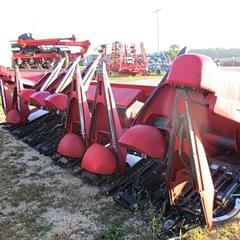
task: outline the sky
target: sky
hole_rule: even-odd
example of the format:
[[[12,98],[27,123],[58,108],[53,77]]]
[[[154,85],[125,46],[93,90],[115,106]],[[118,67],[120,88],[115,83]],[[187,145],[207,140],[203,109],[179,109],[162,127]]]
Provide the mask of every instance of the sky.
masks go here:
[[[97,46],[103,43],[110,43],[114,41],[122,41],[127,43],[144,42],[147,52],[152,52],[157,50],[157,32],[156,15],[153,11],[157,9],[161,9],[158,16],[159,20],[159,46],[161,50],[167,50],[171,44],[177,44],[181,47],[186,46],[189,48],[218,48],[223,47],[227,48],[236,47],[240,47],[240,35],[239,31],[240,19],[240,0],[126,0],[58,0],[43,0],[39,1],[29,0],[10,0],[6,1],[1,1],[1,7],[0,22],[1,26],[0,41],[0,64],[9,66],[11,54],[9,40],[15,40],[21,33],[31,32],[35,38],[70,37],[73,33],[80,40],[90,39],[92,49]]]

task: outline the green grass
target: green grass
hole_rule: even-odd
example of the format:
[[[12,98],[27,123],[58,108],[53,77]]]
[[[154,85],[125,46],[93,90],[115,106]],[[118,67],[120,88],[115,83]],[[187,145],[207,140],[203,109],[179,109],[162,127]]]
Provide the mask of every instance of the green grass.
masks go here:
[[[8,164],[8,166],[6,167],[2,164],[0,166],[5,169],[4,170],[1,174],[0,180],[1,179],[5,176],[9,178],[10,180],[10,177],[15,178],[20,174],[24,173],[26,170],[24,166],[17,166],[13,164]]]
[[[12,193],[12,195],[10,199],[11,205],[16,207],[17,206],[22,202],[28,203],[34,201],[41,202],[45,200],[45,195],[47,192],[48,188],[44,186],[34,184],[30,184],[28,185],[23,185],[18,189]]]
[[[218,227],[213,227],[212,229],[202,228],[199,227],[199,228],[194,229],[188,233],[186,235],[186,239],[193,240],[210,240],[208,239],[217,240],[238,240],[240,235],[240,219],[238,218],[236,218],[236,219],[229,223],[222,225]]]
[[[162,75],[149,75],[145,76],[139,75],[134,76],[130,75],[113,75],[111,76],[110,77],[110,81],[113,82],[124,82],[122,83],[131,82],[136,82],[141,81],[141,82],[145,80],[147,84],[148,80],[153,80],[157,82],[158,81],[161,79]]]
[[[123,232],[121,228],[121,225],[111,224],[110,223],[107,227],[106,231],[100,234],[95,238],[98,240],[113,240],[122,239]]]
[[[30,211],[27,211],[19,213],[13,214],[13,216],[3,221],[1,221],[0,228],[0,239],[19,239],[26,240],[39,239],[43,239],[44,235],[52,228],[51,224],[47,224],[40,220],[39,219],[40,215],[47,210],[42,207],[38,207]]]

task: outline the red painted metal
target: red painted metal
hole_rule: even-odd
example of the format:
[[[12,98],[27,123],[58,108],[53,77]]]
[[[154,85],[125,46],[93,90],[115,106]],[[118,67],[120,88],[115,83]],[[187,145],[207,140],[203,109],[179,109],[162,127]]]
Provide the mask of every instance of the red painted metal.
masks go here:
[[[215,194],[213,182],[207,158],[199,131],[189,109],[187,102],[184,103],[186,108],[185,112],[186,116],[185,115],[186,121],[186,130],[188,137],[189,145],[192,161],[191,163],[192,167],[193,185],[195,189],[199,194],[199,196],[205,221],[208,227],[212,227],[213,223],[213,217],[214,195]]]
[[[47,70],[27,69],[28,70],[22,69],[20,69],[20,73],[23,81],[24,86],[31,87],[35,86],[40,80],[46,76],[48,72]],[[6,68],[0,65],[0,73],[0,77],[6,82],[13,84],[15,83],[15,69],[6,69]],[[5,69],[7,70],[3,71],[1,69]]]
[[[40,89],[40,88],[45,81],[48,77],[50,75],[51,71],[43,70],[29,70],[20,69],[20,73],[23,80],[24,84],[25,85],[29,87],[34,87],[36,89]],[[11,70],[10,72],[13,74]]]
[[[0,89],[1,93],[2,105],[3,111],[5,115],[12,109],[12,105],[13,103],[11,94],[11,90],[8,83],[2,79],[0,77]]]
[[[118,118],[118,114],[116,110],[115,101],[111,93],[111,97],[110,98],[110,93],[111,89],[104,85],[104,81],[102,73],[97,74],[97,84],[94,98],[93,109],[93,117],[91,121],[91,127],[90,142],[97,142],[98,140],[99,134],[106,132],[108,135],[109,133],[109,125],[107,113],[108,109],[107,108],[107,101],[113,101],[113,106],[109,105],[109,106],[113,112],[112,115],[114,119],[115,117],[114,122],[116,119],[116,127],[117,135],[120,136],[122,131],[120,123]]]
[[[20,113],[15,109],[13,109],[9,111],[6,116],[6,122],[12,124],[20,124],[21,122],[21,118]]]
[[[190,106],[187,99],[187,93],[182,90],[177,90],[178,92],[176,99],[176,106],[174,112],[174,119],[173,128],[170,139],[169,148],[167,156],[168,160],[168,164],[167,181],[171,204],[177,204],[184,187],[190,183],[193,187],[193,191],[197,192],[198,194],[206,224],[210,227],[212,226],[214,196],[214,186],[210,171],[206,154],[199,131],[194,118],[190,109]],[[180,102],[181,108],[178,107]],[[182,107],[182,103],[185,105]]]
[[[124,153],[118,146],[118,141],[123,131],[121,126],[119,117],[117,111],[115,102],[106,70],[106,66],[103,62],[101,65],[101,71],[99,70],[96,77],[97,82],[95,95],[94,99],[92,116],[90,124],[90,132],[89,143],[100,143],[101,145],[110,144],[112,150],[115,154],[116,159],[113,160],[113,157],[109,158],[109,163],[106,162],[106,159],[102,158],[97,159],[99,161],[98,165],[103,167],[103,169],[98,168],[100,175],[103,172],[106,164],[115,165],[115,161],[117,160],[117,167],[121,174],[125,173],[126,167]],[[84,160],[84,164],[81,166],[87,171],[92,171],[91,162],[96,160],[90,158],[94,155],[88,155],[88,148],[85,155],[89,156]],[[90,169],[86,168],[90,166]],[[109,173],[113,175],[113,172]]]
[[[239,134],[238,132],[240,120],[237,114],[237,106],[239,102],[239,95],[236,89],[239,89],[239,81],[227,78],[223,79],[223,75],[218,74],[219,70],[210,58],[200,55],[189,54],[178,57],[171,67],[171,69],[163,84],[156,90],[151,98],[136,119],[134,123],[135,126],[129,129],[120,139],[127,148],[147,154],[144,150],[148,145],[149,141],[139,141],[140,138],[146,139],[145,135],[135,130],[141,124],[156,126],[159,119],[165,119],[167,125],[163,129],[160,127],[164,137],[164,141],[168,142],[168,167],[167,182],[171,204],[177,204],[180,200],[181,194],[185,187],[190,184],[193,186],[193,190],[198,194],[200,203],[202,207],[202,213],[206,223],[210,228],[213,223],[213,214],[214,188],[208,161],[212,157],[221,155],[224,162],[224,154],[231,152],[235,154],[239,153]],[[179,99],[177,92],[183,89],[184,93]]]
[[[166,143],[164,138],[162,134],[159,130],[154,127],[146,125],[139,124],[134,126],[129,129],[120,137],[119,142],[122,145],[128,148],[145,154],[150,157],[154,158],[161,159],[165,156],[166,150]]]
[[[13,75],[13,72],[10,71],[5,67],[1,65],[0,66],[0,78],[5,81],[10,81],[13,76],[14,74],[15,76],[15,72]]]
[[[19,95],[19,94],[23,89],[23,84],[21,76],[18,68],[16,68],[15,79],[15,86],[13,90],[12,97],[11,110],[8,110],[6,113],[6,118],[7,122],[17,124],[17,122],[19,123],[26,123],[27,117],[29,115],[30,111],[28,104],[21,99]],[[11,100],[6,98],[5,97],[4,105],[8,105],[9,107],[9,103],[6,102]],[[6,96],[10,96],[11,94],[12,93],[5,95]],[[17,115],[21,116],[20,117],[20,122],[19,122],[19,118]],[[18,114],[16,113],[17,111],[18,113]]]
[[[69,81],[62,89],[63,93],[59,93],[60,89],[59,90],[59,91],[46,98],[45,101],[46,106],[53,109],[57,109],[63,111],[67,109],[67,108],[69,96],[77,98],[76,97],[74,86],[76,88],[77,83],[79,83],[78,81],[73,84],[75,82]],[[93,77],[95,70],[95,69],[100,58],[97,58],[95,62],[85,68],[83,72],[84,77],[81,84],[85,86],[81,86],[82,91],[84,91],[84,96],[85,94],[85,90],[86,92],[89,87],[90,83]],[[76,79],[78,75],[76,73],[75,76],[75,81]],[[81,95],[84,99],[85,102],[85,97]]]
[[[167,118],[170,124],[173,120],[172,114],[174,107],[174,101],[176,93],[176,87],[181,87],[185,86],[195,90],[188,91],[188,95],[192,101],[190,105],[192,113],[197,125],[201,130],[202,138],[205,139],[208,133],[228,139],[234,139],[235,133],[239,123],[236,121],[232,121],[230,117],[226,114],[218,114],[213,111],[215,102],[211,99],[216,99],[212,82],[216,82],[214,77],[213,80],[209,77],[207,81],[207,76],[212,76],[209,72],[208,66],[210,66],[216,74],[217,67],[209,63],[211,60],[205,56],[197,55],[193,57],[192,55],[184,55],[177,58],[177,66],[181,66],[181,68],[175,67],[175,61],[172,65],[171,73],[164,84],[155,94],[152,101],[149,102],[148,107],[143,109],[140,116],[136,119],[134,124],[148,124],[152,125],[157,117],[163,117]],[[203,72],[195,77],[195,81],[194,85],[189,83],[194,80],[193,73],[189,74],[191,81],[187,79],[188,74],[184,73],[182,74],[183,78],[185,75],[186,84],[184,84],[184,79],[181,80],[178,75],[180,71],[184,72],[193,71],[191,70],[198,63],[198,69],[203,68],[195,72],[198,73]],[[220,152],[219,144],[215,141],[216,144],[213,145],[213,141],[211,141],[209,149],[213,147],[219,151],[212,151],[218,153]],[[208,91],[206,87],[199,89],[202,84],[207,82],[209,87],[211,84],[211,90]],[[223,79],[218,78],[218,85],[215,84],[215,89],[222,84]],[[234,86],[233,82],[229,84],[233,89],[232,93],[237,86],[237,80]],[[208,138],[203,143],[206,148],[208,148]],[[208,69],[207,72],[210,74],[204,74],[204,69]],[[177,68],[178,74],[174,73],[173,70]],[[221,89],[226,89],[225,82]],[[192,67],[192,59],[196,60]],[[202,75],[205,80],[201,80]],[[181,63],[181,59],[183,59],[183,63]],[[205,68],[205,60],[207,65]],[[231,92],[229,88],[227,92]]]
[[[45,104],[44,104],[47,108],[56,110],[65,111],[66,111],[68,104],[68,96],[66,94],[60,93],[55,93],[51,95],[46,97],[44,100]]]
[[[39,91],[41,92],[36,92],[31,95],[30,98],[30,103],[36,106],[45,106],[45,101],[44,101],[46,97],[50,96],[51,93],[48,91]]]
[[[62,85],[58,94],[54,94],[45,99],[46,106],[54,109],[67,110],[66,134],[58,146],[58,150],[62,155],[79,158],[83,157],[81,165],[84,170],[97,174],[110,175],[119,170],[122,175],[125,171],[126,167],[124,152],[121,147],[127,148],[144,154],[152,158],[161,159],[168,157],[168,170],[167,183],[171,204],[177,204],[181,199],[181,194],[185,187],[191,185],[194,191],[198,194],[205,221],[208,226],[212,226],[212,215],[214,192],[213,183],[207,161],[216,156],[224,157],[226,153],[240,153],[240,147],[238,108],[239,101],[238,97],[239,81],[231,82],[216,77],[219,70],[210,59],[204,56],[190,54],[181,56],[172,64],[171,69],[163,84],[158,88],[135,120],[133,127],[124,132],[120,123],[117,108],[127,109],[136,99],[144,102],[153,88],[137,86],[114,84],[110,85],[104,64],[100,65],[96,75],[96,83],[92,84],[86,95],[89,84],[82,79],[78,68],[74,69],[76,74],[70,73],[73,78],[69,78],[69,82]],[[14,95],[14,101],[7,100],[6,111],[8,120],[16,124],[22,121],[19,109],[23,109],[22,101],[18,102],[17,96],[22,96],[22,100],[27,100],[30,94],[22,90],[18,95]],[[5,98],[9,95],[8,82],[2,80]],[[87,96],[92,108],[91,121],[87,100]],[[55,87],[49,86],[52,93],[59,87],[56,83]],[[19,86],[15,86],[15,92],[19,92]],[[39,91],[33,94],[43,94]],[[168,146],[168,154],[165,153]]]
[[[36,53],[29,55],[30,54],[18,53],[17,52],[13,54],[12,58],[13,60],[22,59],[28,60],[35,59],[44,59],[59,60],[60,58],[59,54],[57,52],[49,53]]]
[[[63,155],[72,157],[74,154],[70,148],[68,152],[64,151],[64,149],[67,149],[67,145],[69,141],[68,136],[70,134],[73,132],[74,125],[77,125],[80,130],[77,134],[73,134],[81,140],[75,143],[75,147],[80,148],[83,154],[88,144],[89,133],[90,113],[88,106],[86,94],[85,92],[88,86],[88,81],[83,81],[80,71],[78,66],[75,67],[74,82],[72,80],[73,90],[77,91],[72,93],[70,97],[70,101],[68,103],[68,99],[67,95],[62,95],[63,104],[67,105],[66,108],[68,107],[68,111],[66,125],[66,131],[67,133],[59,143],[58,146],[58,152]],[[61,110],[59,104],[56,106],[57,102],[56,100],[60,100],[51,98],[51,104],[54,104],[57,108]],[[55,98],[59,98],[60,96],[58,93]],[[91,80],[91,75],[89,75],[89,80]],[[78,158],[83,157],[79,155]],[[65,137],[67,139],[65,142]],[[85,83],[85,85],[82,84]]]
[[[80,158],[82,157],[85,150],[85,147],[83,142],[80,136],[76,134],[72,133],[68,133],[60,140],[57,150],[61,155],[74,158]]]
[[[213,91],[215,87],[215,79],[219,77],[216,75],[217,67],[215,63],[208,57],[203,55],[191,54],[185,54],[178,57],[174,62],[171,67],[165,84],[170,84],[187,87],[194,88],[200,90],[206,90]],[[186,66],[189,67],[186,71]]]
[[[42,92],[39,90],[43,90],[48,87],[52,87],[54,82],[56,85],[61,79],[61,75],[59,79],[58,74],[60,73],[62,65],[63,65],[64,59],[63,59],[52,72],[47,73],[43,74],[33,74],[33,76],[28,75],[29,79],[22,78],[21,73],[16,66],[16,71],[14,75],[16,80],[14,82],[8,79],[1,83],[1,88],[4,89],[3,94],[5,99],[4,103],[5,113],[7,115],[9,111],[14,109],[18,111],[21,117],[21,123],[26,123],[28,115],[37,109],[32,109],[30,112],[29,105],[29,101],[31,100],[31,96],[33,96],[32,102],[39,107],[42,103],[42,98],[46,96],[46,92]],[[31,89],[29,86],[29,81],[31,84],[31,78],[36,80],[36,76],[41,77],[34,85],[30,84]],[[37,99],[34,103],[34,96]],[[12,118],[7,117],[8,120]],[[27,86],[29,88],[23,88]]]
[[[109,72],[117,72],[127,74],[147,74],[148,72],[148,66],[145,48],[143,43],[135,44],[130,45],[132,46],[118,42],[113,42],[112,45],[111,54],[106,57],[108,57],[108,61],[107,68]]]
[[[117,169],[117,165],[116,158],[112,151],[97,143],[93,143],[87,150],[82,160],[81,165],[82,168],[92,173],[103,175],[111,175],[115,173]]]
[[[64,38],[40,39],[33,39],[32,36],[24,37],[19,36],[19,40],[11,41],[12,47],[17,47],[21,50],[14,50],[12,56],[12,60],[17,63],[19,60],[27,62],[27,66],[20,64],[21,67],[35,68],[41,65],[41,67],[45,67],[46,63],[49,62],[59,61],[62,57],[61,54],[67,54],[69,59],[73,60],[78,57],[83,57],[89,49],[90,43],[88,40],[84,41],[76,41],[76,37]],[[70,49],[66,50],[61,47],[79,47],[78,52],[74,53],[71,52]],[[48,51],[45,50],[48,48]]]
[[[31,46],[44,46],[48,45],[59,46],[77,46],[85,48],[83,49],[88,49],[90,45],[90,43],[88,40],[84,41],[76,41],[76,38],[74,37],[70,37],[72,38],[61,38],[43,39],[20,39],[16,42],[22,47]]]
[[[37,91],[34,89],[23,89],[18,95],[23,101],[27,102],[31,101],[30,100],[31,95],[32,95]]]
[[[127,108],[135,101],[140,98],[143,93],[144,92],[140,89],[135,89],[127,88],[127,86],[124,87],[126,88],[111,87],[112,89],[113,95],[117,106],[121,108]],[[90,86],[89,91],[88,89],[87,94],[88,100],[93,102],[94,100],[96,90],[96,86]]]
[[[58,74],[56,74],[52,79],[48,80],[50,79],[45,80],[49,82],[45,86],[45,82],[39,91],[35,93],[30,96],[30,100],[31,104],[38,106],[45,106],[45,98],[51,95],[51,93],[52,92],[59,93],[60,92],[63,90],[64,90],[65,86],[71,84],[73,74],[75,66],[79,63],[80,59],[80,57],[79,57],[72,63],[71,67],[67,70],[65,74],[63,76],[62,74],[58,77],[57,78]],[[51,91],[44,91],[44,89],[51,89]],[[60,72],[60,68],[57,72],[58,73]]]

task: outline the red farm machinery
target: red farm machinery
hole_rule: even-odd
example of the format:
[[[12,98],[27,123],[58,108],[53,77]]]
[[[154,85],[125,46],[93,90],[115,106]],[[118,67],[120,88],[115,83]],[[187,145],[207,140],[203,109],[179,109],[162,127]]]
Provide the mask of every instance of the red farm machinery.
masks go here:
[[[75,174],[94,184],[106,184],[106,194],[112,195],[114,201],[131,210],[137,207],[146,215],[152,206],[156,212],[162,211],[164,215],[163,234],[160,239],[176,233],[181,230],[185,231],[199,225],[215,226],[231,219],[240,212],[240,139],[239,96],[240,76],[219,69],[211,59],[202,55],[180,53],[171,66],[169,71],[156,87],[151,86],[110,83],[105,62],[105,49],[102,49],[97,59],[80,71],[78,64],[81,57],[76,58],[67,69],[61,70],[63,61],[59,62],[51,72],[44,75],[31,85],[24,82],[18,67],[13,81],[7,78],[1,80],[1,93],[6,120],[5,128],[18,138],[52,158],[55,163],[64,167],[73,167]]]
[[[146,53],[144,46],[142,42],[129,45],[119,42],[114,42],[112,43],[112,47],[110,50],[110,54],[108,54],[108,59],[107,68],[110,74],[111,73],[129,74],[133,75],[140,74],[144,75],[148,73],[148,65]]]
[[[17,40],[11,41],[12,55],[12,59],[13,65],[17,65],[19,68],[32,69],[49,69],[59,60],[64,57],[71,61],[79,56],[83,56],[87,51],[90,45],[90,41],[77,41],[75,36],[67,38],[61,38],[39,39],[34,39],[31,33],[26,33],[19,36]],[[75,52],[72,52],[70,48],[75,48]]]

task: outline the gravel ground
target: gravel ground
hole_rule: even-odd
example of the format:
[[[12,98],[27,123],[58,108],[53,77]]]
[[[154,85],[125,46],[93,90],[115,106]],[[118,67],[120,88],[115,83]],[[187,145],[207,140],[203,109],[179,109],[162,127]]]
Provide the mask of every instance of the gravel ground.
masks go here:
[[[101,194],[99,188],[94,187],[82,182],[79,178],[73,176],[71,171],[54,165],[50,158],[41,155],[36,151],[25,144],[17,140],[5,130],[0,128],[0,203],[0,239],[30,239],[97,239],[149,239],[151,233],[146,224],[143,223],[137,215],[115,205],[111,198]]]

